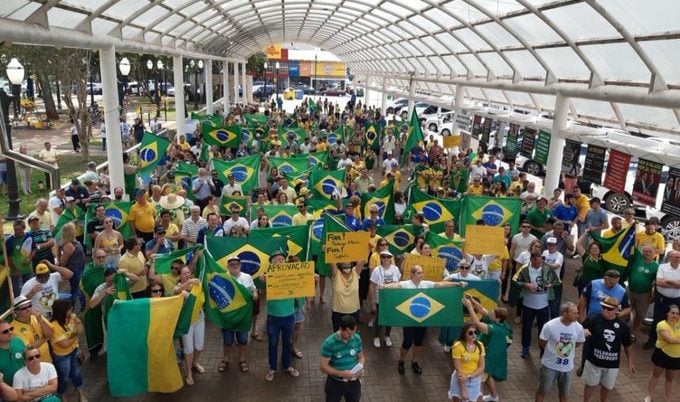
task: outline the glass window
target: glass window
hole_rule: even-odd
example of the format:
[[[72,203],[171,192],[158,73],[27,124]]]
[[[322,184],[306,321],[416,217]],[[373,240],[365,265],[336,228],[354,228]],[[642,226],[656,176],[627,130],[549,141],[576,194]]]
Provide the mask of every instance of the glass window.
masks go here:
[[[638,43],[647,54],[665,79],[667,83],[671,83],[680,84],[680,40],[653,41],[646,41]]]
[[[678,28],[678,17],[680,14],[680,2],[673,0],[656,0],[650,2],[635,0],[600,0],[599,2],[620,23],[633,35],[646,34],[653,32],[676,31]]]
[[[154,6],[131,21],[135,24],[143,26],[147,26],[155,21],[164,15],[168,14],[167,8],[162,7],[158,6]]]
[[[479,33],[479,34],[483,35],[498,47],[517,46],[521,45],[519,41],[513,36],[504,28],[495,22],[491,22],[489,23],[480,25],[476,27]]]
[[[462,28],[464,29],[456,30],[454,33],[461,41],[465,43],[473,50],[490,50],[491,46],[484,41],[480,36],[471,30],[467,28]]]
[[[477,58],[475,55],[469,54],[464,54],[460,56],[463,61],[470,69],[473,74],[477,76],[487,76],[487,70]]]
[[[149,4],[145,2],[141,2],[137,0],[122,0],[110,7],[103,12],[103,15],[107,16],[112,17],[119,20],[124,20],[137,12]]]

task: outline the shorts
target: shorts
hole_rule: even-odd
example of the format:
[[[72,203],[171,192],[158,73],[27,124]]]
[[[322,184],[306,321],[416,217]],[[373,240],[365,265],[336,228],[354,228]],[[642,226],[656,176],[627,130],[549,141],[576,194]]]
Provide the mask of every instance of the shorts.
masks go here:
[[[667,369],[672,370],[680,370],[680,358],[674,358],[668,355],[659,348],[655,348],[651,358],[652,363],[657,366]]]
[[[248,331],[235,331],[224,329],[222,329],[223,341],[223,346],[232,346],[235,341],[241,346],[247,345],[248,341]]]
[[[294,313],[294,321],[296,324],[304,322],[305,318],[304,307],[296,307]]]
[[[194,350],[198,351],[202,351],[204,347],[205,333],[205,321],[202,312],[197,322],[191,325],[187,334],[181,337],[182,341],[183,350],[184,354],[192,354]]]
[[[586,360],[583,371],[582,379],[587,386],[595,386],[599,385],[611,391],[615,386],[617,377],[619,372],[619,368],[603,368],[596,366],[588,360]]]
[[[477,376],[466,381],[466,385],[468,392],[468,400],[475,401],[482,395],[481,390],[481,376]],[[450,388],[448,392],[448,398],[451,399],[455,397],[461,399],[462,399],[462,393],[460,385],[458,380],[456,376],[456,372],[454,371],[451,376],[450,384]]]
[[[548,393],[549,389],[557,379],[559,394],[560,398],[566,398],[569,392],[571,379],[571,372],[562,372],[548,368],[541,365],[538,392],[544,395]]]

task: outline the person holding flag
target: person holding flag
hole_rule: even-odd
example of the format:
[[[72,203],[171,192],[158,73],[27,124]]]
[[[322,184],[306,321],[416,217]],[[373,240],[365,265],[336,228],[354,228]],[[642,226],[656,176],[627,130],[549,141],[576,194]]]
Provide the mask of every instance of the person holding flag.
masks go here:
[[[193,372],[194,370],[200,374],[205,373],[205,368],[198,363],[204,347],[205,333],[205,321],[203,307],[205,300],[205,296],[202,285],[201,280],[193,277],[193,269],[185,264],[180,271],[180,280],[174,288],[174,295],[184,294],[182,292],[188,292],[194,296],[195,300],[191,315],[191,324],[187,334],[181,336],[186,372],[186,385],[194,385]],[[196,251],[195,254],[199,255],[202,251]]]

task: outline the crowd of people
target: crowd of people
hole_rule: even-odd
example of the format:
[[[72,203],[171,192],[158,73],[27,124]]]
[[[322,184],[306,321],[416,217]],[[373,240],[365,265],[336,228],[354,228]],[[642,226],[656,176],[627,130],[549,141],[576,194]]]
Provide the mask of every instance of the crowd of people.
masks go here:
[[[320,217],[308,210],[313,192],[302,182],[294,182],[268,163],[268,159],[329,150],[327,170],[345,169],[345,183],[332,193],[345,224],[352,230],[367,230],[371,235],[365,260],[330,264],[330,292],[325,291],[326,277],[319,277],[319,303],[325,303],[329,292],[332,330],[320,346],[320,369],[326,376],[326,401],[358,401],[361,397],[361,376],[372,363],[366,359],[362,338],[373,334],[373,348],[392,347],[391,328],[382,326],[378,319],[381,292],[394,287],[409,289],[458,286],[480,279],[497,281],[501,296],[491,311],[469,296],[462,300],[466,320],[461,328],[441,328],[439,338],[444,351],[451,354],[453,370],[448,397],[455,401],[500,401],[496,382],[507,380],[513,319],[521,328],[521,359],[539,353],[541,364],[536,400],[540,402],[556,382],[561,402],[570,400],[572,373],[582,377],[586,402],[598,386],[602,402],[615,386],[623,350],[629,371],[635,372],[631,344],[643,336],[642,323],[650,303],[654,302],[653,324],[643,349],[652,349],[653,367],[645,400],[650,402],[660,375],[665,374],[664,401],[673,400],[672,385],[680,360],[680,240],[668,254],[658,221],[648,220],[636,235],[636,246],[644,255],[640,263],[625,272],[609,268],[592,233],[613,237],[636,223],[631,210],[610,220],[596,197],[590,199],[573,184],[544,195],[512,162],[505,165],[478,149],[453,154],[430,136],[402,155],[409,132],[359,102],[342,109],[327,102],[310,106],[306,100],[290,115],[265,112],[270,131],[258,132],[253,140],[230,149],[212,145],[205,160],[200,129],[173,142],[151,178],[136,174],[135,157],[124,156],[126,186],[111,188],[108,176],[90,163],[82,180],[75,177],[67,188],[58,189],[50,199],[40,199],[26,221],[13,222],[14,233],[5,240],[14,294],[11,316],[0,322],[0,393],[5,400],[63,400],[70,383],[84,402],[81,366],[85,358],[83,312],[98,308],[115,290],[113,274],[125,275],[133,298],[162,297],[189,293],[197,296],[189,330],[178,344],[187,386],[198,381],[194,374],[206,373],[200,357],[205,348],[205,294],[196,263],[202,252],[195,252],[191,261],[173,260],[170,273],[158,273],[154,262],[159,255],[205,243],[207,237],[248,237],[252,232],[273,226],[262,208],[253,221],[243,216],[241,207],[231,204],[228,215],[222,215],[220,197],[248,196],[247,209],[267,205],[295,205],[299,212],[292,217],[292,225],[306,225]],[[431,245],[424,240],[430,229],[422,211],[409,211],[408,188],[413,187],[446,200],[471,195],[521,198],[522,221],[517,233],[506,223],[503,255],[465,255],[456,266],[443,270],[441,281],[425,281],[421,265],[411,267],[409,280],[402,280],[401,256],[389,252],[387,240],[376,235],[376,227],[386,224],[376,206],[364,217],[359,197],[393,183],[394,224],[412,223],[422,229],[413,244],[413,255],[432,256]],[[258,314],[266,299],[266,335],[268,339],[268,367],[263,379],[273,381],[281,361],[284,372],[295,379],[301,375],[292,362],[304,356],[297,343],[307,306],[317,299],[269,300],[247,272],[243,272],[238,255],[230,255],[224,268],[253,295],[255,316],[249,331],[223,328],[223,356],[216,371],[228,371],[234,343],[238,351],[238,370],[249,372],[248,341],[263,341]],[[231,159],[261,153],[260,187],[246,193],[233,173],[223,182],[210,161]],[[427,332],[425,327],[406,327],[395,372],[404,376],[408,357],[415,375],[423,374],[422,350]],[[127,216],[134,233],[126,238],[118,230],[115,218],[105,215],[105,203],[129,199],[134,202]],[[570,301],[564,295],[565,262],[574,256],[581,267],[574,280],[579,298]],[[294,123],[308,131],[305,139],[280,141],[278,126]],[[180,162],[197,165],[198,173],[188,181],[176,180],[173,168]],[[384,132],[375,148],[367,144],[364,127],[375,122]],[[446,221],[441,237],[453,242],[463,241],[454,219]],[[246,124],[245,114],[259,111],[237,108],[224,120],[225,124]],[[351,128],[355,135],[329,143],[329,134],[342,125]],[[39,158],[56,165],[59,157],[48,142]],[[88,335],[89,360],[96,361],[105,349],[102,344],[91,344]],[[276,252],[268,258],[273,265],[296,258]],[[92,205],[94,214],[85,226],[76,221]],[[74,221],[55,228],[62,215],[72,214]],[[538,348],[532,348],[533,327],[537,326]],[[373,331],[357,332],[360,323],[366,323]],[[129,125],[123,139],[132,143]],[[580,368],[575,357],[582,344]]]

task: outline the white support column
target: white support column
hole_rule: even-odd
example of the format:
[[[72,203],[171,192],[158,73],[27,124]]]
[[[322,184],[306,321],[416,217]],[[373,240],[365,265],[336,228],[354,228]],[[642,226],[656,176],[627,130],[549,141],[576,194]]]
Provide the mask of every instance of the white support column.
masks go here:
[[[407,120],[410,121],[411,116],[413,112],[415,103],[415,95],[416,83],[413,77],[411,77],[409,81],[409,87],[408,108],[408,113],[406,117]]]
[[[385,117],[387,105],[387,80],[384,76],[382,79],[381,100],[381,115]]]
[[[175,120],[176,124],[176,139],[181,135],[185,135],[185,108],[184,79],[183,75],[184,71],[183,59],[182,56],[173,56],[173,71],[175,86],[175,102],[176,116]]]
[[[555,98],[552,129],[551,130],[551,138],[546,169],[545,185],[543,193],[545,195],[551,194],[554,189],[558,187],[560,176],[562,159],[565,142],[563,132],[566,128],[567,117],[569,106],[569,98],[558,93]]]
[[[123,147],[120,126],[119,97],[117,79],[117,67],[115,55],[115,47],[112,46],[107,48],[99,50],[100,64],[100,71],[102,79],[102,87],[104,114],[106,128],[107,156],[109,164],[110,187],[112,191],[116,186],[125,189],[124,181],[123,162],[122,156],[123,154]]]
[[[223,63],[222,75],[222,79],[223,91],[224,95],[223,100],[224,116],[228,115],[230,111],[230,104],[229,100],[230,98],[229,93],[230,91],[228,83],[229,83],[228,66],[228,62],[226,59]]]
[[[461,130],[458,126],[455,120],[462,112],[462,108],[464,101],[464,87],[458,83],[455,87],[454,110],[453,133],[455,135],[460,135]]]
[[[207,58],[204,62],[205,84],[206,106],[206,110],[207,114],[212,115],[213,113],[213,88],[212,77],[213,79],[212,72],[212,60]]]
[[[365,104],[368,109],[369,103],[370,92],[369,85],[369,81],[370,77],[368,76],[365,77],[364,88],[364,106]]]
[[[247,98],[247,94],[246,96],[247,91],[246,86],[247,88],[246,79],[246,64],[245,60],[242,64],[242,81],[241,79],[242,85],[241,83],[242,89],[242,94],[241,99],[243,104],[247,104],[248,103]]]
[[[238,103],[238,63],[234,61],[234,103]]]

